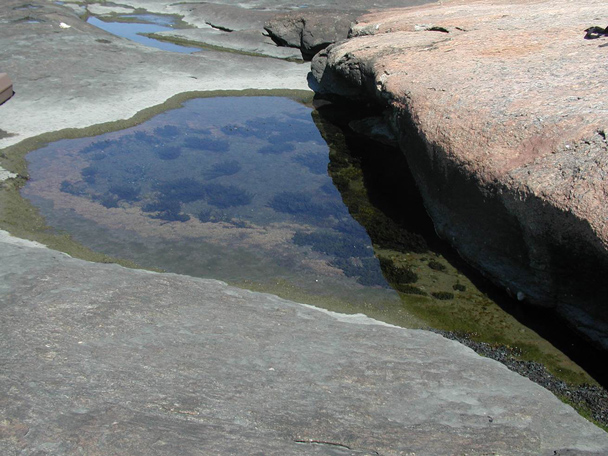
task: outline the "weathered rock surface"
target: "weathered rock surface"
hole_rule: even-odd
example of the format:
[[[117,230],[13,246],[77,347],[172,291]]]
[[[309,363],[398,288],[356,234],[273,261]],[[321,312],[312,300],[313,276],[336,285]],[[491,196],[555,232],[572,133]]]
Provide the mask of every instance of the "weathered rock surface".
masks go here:
[[[581,5],[562,0],[534,2],[451,2],[413,8],[378,12],[361,18],[352,30],[353,38],[319,53],[313,62],[313,73],[323,92],[372,100],[389,108],[393,124],[439,234],[452,243],[463,256],[518,297],[532,303],[554,308],[594,341],[608,349],[608,198],[608,142],[608,112],[603,105],[608,93],[605,81],[608,38],[584,39],[586,28],[606,22],[608,4],[595,0]]]
[[[83,21],[70,9],[50,2],[31,1],[25,9],[20,0],[5,0],[0,7],[0,70],[8,74],[13,82],[16,95],[0,107],[0,129],[14,136],[3,135],[0,139],[0,149],[41,133],[70,128],[81,128],[105,122],[130,118],[141,110],[163,103],[173,95],[190,91],[264,89],[308,89],[306,81],[308,70],[305,66],[276,59],[253,57],[209,50],[204,50],[193,55],[184,55],[153,49],[107,33]],[[62,29],[61,22],[71,27]]]
[[[271,20],[267,21],[264,27],[271,37],[278,45],[291,47],[300,49],[304,60],[311,60],[314,55],[331,44],[346,39],[353,21],[358,17],[362,15],[362,11],[355,11],[347,12],[335,10],[315,10],[311,11],[303,10],[274,16]]]
[[[428,332],[391,327],[363,317],[334,314],[266,295],[233,288],[216,281],[124,269],[115,265],[85,263],[0,232],[0,343],[2,347],[0,449],[1,454],[117,454],[235,454],[416,455],[483,454],[552,455],[568,449],[573,454],[607,454],[608,436],[539,386],[459,344]]]

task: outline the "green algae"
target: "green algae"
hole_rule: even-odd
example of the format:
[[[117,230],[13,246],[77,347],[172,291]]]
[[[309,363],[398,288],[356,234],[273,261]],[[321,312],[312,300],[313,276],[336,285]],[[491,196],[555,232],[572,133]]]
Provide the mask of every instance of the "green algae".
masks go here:
[[[374,182],[389,180],[386,175],[374,176],[366,164],[373,160],[395,173],[398,181],[407,180],[409,172],[402,156],[390,148],[359,137],[349,140],[349,130],[339,126],[330,108],[330,113],[314,117],[318,127],[330,146],[330,159],[329,172],[351,214],[368,232],[386,279],[399,293],[404,311],[423,323],[418,327],[460,333],[475,341],[516,348],[519,359],[539,362],[557,377],[571,384],[596,383],[586,372],[535,332],[522,324],[476,287],[474,283],[454,266],[453,259],[444,257],[435,246],[429,246],[425,239],[419,235],[418,223],[411,219],[427,217],[420,201],[407,201],[409,189],[392,189],[404,196],[397,198],[399,208],[395,211],[380,207],[373,201],[378,198],[372,193],[382,191],[374,188]],[[383,200],[392,199],[386,191]],[[418,210],[411,209],[418,204]]]

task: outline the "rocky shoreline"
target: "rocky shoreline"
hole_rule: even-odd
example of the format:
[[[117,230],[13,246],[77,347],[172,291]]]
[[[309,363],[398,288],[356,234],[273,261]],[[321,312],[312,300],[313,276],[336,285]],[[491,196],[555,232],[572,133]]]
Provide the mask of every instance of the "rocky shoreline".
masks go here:
[[[295,454],[506,454],[537,455],[564,454],[601,455],[608,451],[607,435],[545,389],[454,341],[430,332],[393,327],[360,315],[347,316],[228,286],[218,281],[124,269],[116,265],[82,261],[0,231],[0,280],[2,368],[0,451],[4,454],[232,454],[236,453]],[[96,133],[134,123],[200,92],[239,90],[306,89],[306,66],[283,61],[207,50],[198,55],[180,56],[144,48],[91,27],[78,17],[82,5],[58,5],[53,2],[8,0],[0,6],[0,53],[18,94],[0,109],[0,159],[12,173],[0,171],[0,218],[4,224],[15,207],[8,196],[17,190],[24,164],[12,159],[37,141]],[[161,10],[191,7],[152,0],[130,0],[135,6]],[[346,4],[362,10],[363,1]],[[269,6],[257,0],[252,7]],[[285,1],[276,8],[294,6]],[[213,12],[221,20],[221,8]]]
[[[598,1],[579,8],[565,2],[537,2],[524,5],[532,20],[509,14],[512,6],[489,2],[456,2],[375,13],[363,17],[352,27],[350,39],[333,45],[316,55],[311,66],[318,92],[381,105],[408,161],[439,235],[450,242],[464,258],[519,300],[553,309],[598,346],[608,349],[608,289],[604,278],[608,270],[608,226],[605,218],[608,164],[607,113],[598,103],[607,95],[605,85],[586,76],[602,65],[606,53],[599,40],[585,40],[585,29],[593,25],[606,11],[606,5]]]

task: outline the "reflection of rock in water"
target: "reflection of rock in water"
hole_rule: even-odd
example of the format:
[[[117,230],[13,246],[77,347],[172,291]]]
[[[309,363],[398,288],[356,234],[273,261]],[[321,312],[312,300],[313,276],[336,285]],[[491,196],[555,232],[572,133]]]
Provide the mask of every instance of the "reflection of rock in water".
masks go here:
[[[315,153],[309,153],[307,154],[301,154],[294,157],[294,161],[303,166],[307,168],[312,173],[318,175],[324,175],[328,173],[327,167],[328,163],[327,156],[323,154]]]
[[[158,157],[162,160],[174,160],[180,157],[181,153],[181,149],[173,146],[174,147],[165,147],[159,148],[155,151]]]
[[[201,182],[192,178],[177,178],[179,179],[166,180],[155,185],[154,189],[159,192],[162,199],[178,201],[178,202],[185,203],[191,202],[203,199],[205,196],[205,185]]]
[[[343,205],[335,202],[323,202],[319,203],[313,201],[314,194],[306,192],[301,192],[286,191],[275,194],[269,202],[268,206],[277,212],[300,216],[304,218],[321,219],[332,216],[337,217],[346,215]]]

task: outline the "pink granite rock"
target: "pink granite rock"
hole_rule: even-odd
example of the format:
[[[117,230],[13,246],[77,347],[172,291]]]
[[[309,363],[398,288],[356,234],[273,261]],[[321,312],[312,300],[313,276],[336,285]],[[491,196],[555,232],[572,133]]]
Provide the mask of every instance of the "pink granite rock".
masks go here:
[[[323,92],[373,99],[390,109],[392,122],[437,229],[470,262],[523,301],[554,308],[597,343],[608,349],[608,112],[608,35],[601,32],[608,23],[608,4],[604,1],[491,1],[456,1],[417,7],[383,11],[364,16],[352,27],[350,40],[329,47],[313,59],[313,73]]]

